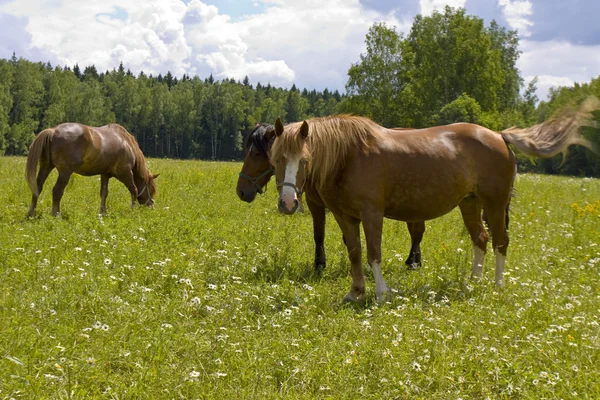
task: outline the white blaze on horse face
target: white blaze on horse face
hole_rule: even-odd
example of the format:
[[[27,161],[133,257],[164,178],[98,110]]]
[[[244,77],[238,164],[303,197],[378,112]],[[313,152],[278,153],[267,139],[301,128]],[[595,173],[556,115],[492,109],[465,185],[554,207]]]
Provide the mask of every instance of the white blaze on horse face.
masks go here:
[[[503,286],[504,284],[504,269],[506,258],[506,256],[502,254],[496,249],[495,250],[496,265],[495,278],[495,282],[497,286]]]
[[[376,297],[378,302],[382,302],[384,295],[387,291],[387,286],[381,270],[380,263],[374,262],[371,266],[376,285]]]
[[[299,169],[300,159],[288,159],[285,169],[285,173],[284,182],[296,185],[297,174]],[[297,199],[297,194],[295,188],[291,186],[282,186],[280,198],[284,203],[287,209],[290,210],[294,209]]]
[[[473,248],[474,258],[472,272],[472,277],[477,279],[481,279],[483,270],[484,259],[485,257],[485,252],[477,246],[473,244]]]

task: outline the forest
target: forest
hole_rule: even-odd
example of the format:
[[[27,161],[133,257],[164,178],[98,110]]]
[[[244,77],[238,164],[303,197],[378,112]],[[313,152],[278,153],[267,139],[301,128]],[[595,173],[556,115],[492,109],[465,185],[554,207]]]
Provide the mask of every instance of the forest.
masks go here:
[[[122,64],[112,70],[99,72],[95,66],[53,66],[48,62],[32,62],[14,55],[9,59],[0,59],[0,155],[25,155],[35,135],[43,129],[65,122],[78,122],[94,126],[117,122],[134,134],[147,157],[217,160],[241,160],[244,135],[258,122],[272,123],[278,116],[287,122],[340,113],[348,113],[367,116],[386,127],[409,127],[420,128],[456,122],[473,122],[495,130],[516,126],[527,126],[547,120],[560,107],[582,101],[588,95],[600,96],[600,77],[569,87],[552,88],[547,101],[540,101],[536,96],[536,78],[526,83],[516,65],[520,54],[518,32],[505,29],[492,20],[487,26],[482,18],[467,14],[464,9],[447,7],[443,11],[427,16],[416,15],[410,32],[405,35],[382,23],[372,25],[365,38],[365,52],[349,68],[345,92],[292,87],[280,88],[258,83],[252,84],[247,77],[241,81],[184,75],[177,78],[169,72],[155,76],[140,72],[136,76]],[[535,163],[519,156],[519,171],[582,176],[600,176],[600,160],[592,151],[574,147],[563,164],[561,156]],[[590,128],[585,134],[596,143],[600,143],[598,132]]]

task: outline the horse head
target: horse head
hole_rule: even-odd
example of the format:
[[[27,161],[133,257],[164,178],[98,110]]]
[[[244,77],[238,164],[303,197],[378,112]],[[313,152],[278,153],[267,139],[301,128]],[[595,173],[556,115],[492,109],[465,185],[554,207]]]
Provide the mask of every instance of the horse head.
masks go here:
[[[298,208],[304,185],[306,181],[305,167],[306,163],[305,149],[304,145],[309,133],[309,127],[305,120],[298,129],[298,124],[294,124],[288,125],[285,129],[279,117],[275,124],[275,129],[276,139],[272,148],[271,161],[276,167],[276,173],[277,185],[279,193],[278,208],[281,213],[286,214],[293,214]]]
[[[145,205],[153,208],[155,203],[154,199],[157,190],[155,180],[160,174],[153,175],[148,172],[148,176],[142,179],[137,185],[138,191],[137,200],[139,204]]]
[[[248,136],[244,145],[245,157],[241,172],[239,174],[236,191],[240,199],[246,202],[252,202],[255,198],[257,193],[262,194],[266,185],[274,173],[274,169],[271,164],[269,158],[269,152],[275,136],[275,130],[272,125],[264,124],[258,124]]]

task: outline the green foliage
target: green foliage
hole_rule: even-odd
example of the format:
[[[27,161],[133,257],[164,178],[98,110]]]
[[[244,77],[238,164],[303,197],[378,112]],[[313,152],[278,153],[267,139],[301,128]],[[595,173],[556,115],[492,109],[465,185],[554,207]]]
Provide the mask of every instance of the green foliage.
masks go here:
[[[360,62],[351,66],[348,72],[348,81],[346,85],[346,90],[352,99],[345,107],[357,114],[367,116],[387,127],[402,126],[407,126],[402,120],[402,111],[400,107],[398,96],[408,81],[404,70],[406,63],[404,59],[408,51],[401,35],[397,34],[394,28],[389,27],[382,23],[376,23],[370,28],[365,40],[367,49],[365,54],[360,54]]]
[[[127,188],[113,179],[109,185],[108,216],[99,218],[99,179],[74,175],[64,193],[62,218],[50,218],[51,189],[57,173],[52,173],[41,195],[36,219],[25,219],[31,195],[22,174],[25,158],[2,157],[0,203],[0,392],[3,398],[53,399],[74,398],[343,399],[490,399],[600,398],[598,289],[600,285],[600,182],[596,180],[533,175],[517,175],[517,196],[512,201],[505,288],[494,287],[494,253],[489,249],[482,282],[470,281],[472,250],[458,210],[428,223],[423,245],[423,268],[408,272],[402,262],[411,244],[403,222],[385,220],[382,245],[382,270],[389,286],[396,290],[381,307],[375,303],[374,280],[367,270],[368,304],[350,307],[340,301],[351,285],[347,252],[332,214],[327,214],[327,267],[321,275],[313,274],[312,222],[309,213],[287,216],[277,214],[274,181],[265,195],[246,205],[236,197],[234,187],[241,164],[152,159],[147,160],[153,173],[160,172],[156,209],[130,208]]]
[[[449,124],[457,122],[461,122],[480,123],[482,116],[481,117],[482,112],[481,108],[475,99],[465,94],[463,94],[454,101],[446,105],[441,109],[437,119],[437,124],[440,125]]]
[[[169,72],[165,76],[151,77],[141,72],[136,79],[121,63],[118,69],[99,74],[94,65],[87,66],[82,70],[77,64],[73,69],[53,68],[47,64],[31,62],[14,57],[10,60],[0,60],[0,154],[25,154],[34,135],[46,128],[65,122],[78,122],[94,126],[117,122],[136,136],[144,153],[149,156],[174,158],[239,159],[242,155],[242,134],[252,129],[256,122],[273,123],[277,117],[292,122],[317,115],[321,116],[333,114],[341,98],[338,92],[299,91],[294,87],[289,90],[257,84],[255,90],[246,78],[243,83],[228,78],[216,82],[212,76],[204,80],[183,76],[180,80]]]
[[[405,39],[393,29],[382,24],[373,24],[365,40],[367,49],[357,64],[352,65],[348,72],[347,90],[350,96],[342,105],[346,111],[367,115],[384,125],[424,127],[466,116],[472,121],[477,118],[495,125],[501,113],[518,106],[521,79],[516,67],[518,39],[515,32],[508,32],[493,21],[489,27],[485,27],[481,18],[466,15],[465,10],[446,7],[443,13],[435,11],[430,17],[416,15],[410,32]],[[464,104],[454,104],[463,95],[475,100],[468,106]],[[535,81],[531,85],[535,90]]]

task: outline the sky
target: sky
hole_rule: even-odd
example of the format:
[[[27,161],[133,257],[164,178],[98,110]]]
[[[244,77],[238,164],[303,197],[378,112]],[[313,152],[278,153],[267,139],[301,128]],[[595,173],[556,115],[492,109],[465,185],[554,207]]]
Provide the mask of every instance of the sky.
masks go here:
[[[94,65],[101,71],[117,68],[120,62],[134,73],[164,74],[168,71],[180,78],[184,73],[192,76],[242,79],[247,75],[252,84],[260,83],[289,88],[293,83],[300,88],[344,91],[349,68],[365,50],[364,38],[369,28],[374,22],[384,22],[407,34],[416,14],[427,15],[447,5],[466,8],[468,14],[480,16],[488,26],[492,19],[508,29],[518,29],[521,55],[517,65],[526,84],[534,77],[538,77],[537,96],[545,101],[550,87],[570,86],[577,82],[587,82],[600,74],[600,24],[595,20],[600,13],[600,1],[594,0],[446,0],[190,0],[0,0],[0,58],[10,58],[13,53],[30,61],[49,61],[54,65]]]

